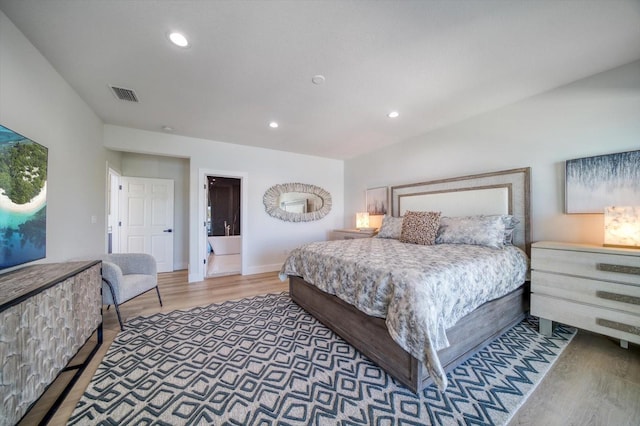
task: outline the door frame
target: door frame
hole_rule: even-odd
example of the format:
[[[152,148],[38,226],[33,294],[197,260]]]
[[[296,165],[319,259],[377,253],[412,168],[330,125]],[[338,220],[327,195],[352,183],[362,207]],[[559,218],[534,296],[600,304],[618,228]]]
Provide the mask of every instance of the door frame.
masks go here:
[[[106,201],[106,227],[105,231],[106,235],[105,246],[105,253],[108,253],[108,248],[109,226],[111,226],[112,246],[112,253],[119,253],[120,249],[120,227],[118,226],[119,218],[119,200],[120,196],[118,188],[119,188],[121,175],[118,171],[111,167],[107,161],[107,195],[108,199]],[[112,224],[109,220],[110,215],[112,218]]]
[[[199,264],[198,273],[200,281],[206,279],[206,271],[205,264],[208,254],[206,249],[207,245],[207,240],[203,228],[206,228],[206,214],[205,209],[206,203],[205,194],[206,182],[207,176],[216,176],[230,178],[240,179],[241,204],[240,225],[242,239],[241,240],[241,269],[240,274],[245,276],[247,269],[246,242],[249,234],[248,223],[248,173],[243,172],[202,168],[199,168],[198,177],[198,230],[198,254]]]

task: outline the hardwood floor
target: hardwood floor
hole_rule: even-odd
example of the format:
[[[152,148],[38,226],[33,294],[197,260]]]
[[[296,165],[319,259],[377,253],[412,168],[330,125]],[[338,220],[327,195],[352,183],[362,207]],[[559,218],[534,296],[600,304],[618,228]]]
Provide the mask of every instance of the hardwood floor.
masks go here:
[[[579,333],[532,395],[511,420],[510,425],[638,425],[640,417],[640,346],[631,344],[628,350],[620,348],[617,341],[586,332]],[[262,294],[287,291],[289,283],[280,281],[275,272],[248,276],[227,276],[208,279],[202,283],[188,284],[186,270],[159,275],[159,284],[164,306],[160,307],[155,291],[149,292],[121,306],[123,320],[137,316],[182,309]],[[104,344],[73,388],[49,424],[64,426],[119,329],[115,312],[112,308],[103,312],[104,324]],[[20,423],[27,425],[39,423],[39,410],[35,409]],[[51,403],[54,397],[47,395],[40,399],[44,406]]]
[[[548,426],[589,425],[640,425],[640,346],[629,344],[629,349],[620,348],[618,340],[580,330],[538,387],[512,419],[509,425],[544,425]]]

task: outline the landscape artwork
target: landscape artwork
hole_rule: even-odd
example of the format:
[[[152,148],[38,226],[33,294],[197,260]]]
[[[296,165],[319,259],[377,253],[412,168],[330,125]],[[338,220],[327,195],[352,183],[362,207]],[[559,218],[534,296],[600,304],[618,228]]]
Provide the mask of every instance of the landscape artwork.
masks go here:
[[[388,210],[388,191],[387,187],[382,187],[378,188],[367,189],[366,194],[366,209],[369,215],[382,215],[387,214]]]
[[[640,151],[625,152],[570,160],[566,161],[566,180],[565,203],[566,213],[603,213],[606,206],[640,206]]]
[[[5,127],[0,125],[0,270],[46,257],[46,201],[47,161],[48,153],[47,148]]]

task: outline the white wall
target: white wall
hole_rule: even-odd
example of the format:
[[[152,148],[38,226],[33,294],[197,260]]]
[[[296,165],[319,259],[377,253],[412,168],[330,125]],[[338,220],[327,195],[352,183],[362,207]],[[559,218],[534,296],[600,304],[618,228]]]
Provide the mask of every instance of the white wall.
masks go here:
[[[443,178],[529,166],[532,168],[532,239],[603,244],[603,214],[564,215],[564,162],[569,159],[640,149],[640,61],[591,77],[492,112],[434,131],[412,140],[349,160],[345,162],[345,213],[347,218],[355,218],[355,212],[364,208],[365,188],[425,181]],[[397,125],[402,125],[401,116]]]
[[[216,174],[233,176],[239,173],[247,176],[247,222],[242,224],[244,273],[248,274],[278,270],[290,250],[305,242],[326,239],[329,231],[343,226],[344,220],[344,168],[342,161],[232,144],[163,133],[145,131],[105,124],[104,131],[104,145],[113,150],[190,158],[189,193],[189,281],[201,280],[204,274],[201,253],[205,248],[204,244],[200,244],[202,227],[198,217],[199,208],[204,210],[204,204],[200,205],[198,199],[201,170],[214,170]],[[320,186],[332,194],[333,210],[324,218],[318,221],[298,223],[283,222],[266,215],[262,201],[264,192],[271,186],[289,182],[298,182]]]
[[[52,262],[94,257],[106,251],[105,201],[106,152],[102,144],[102,122],[4,14],[0,11],[0,123],[48,148],[47,217],[47,253],[46,262]],[[91,220],[92,215],[96,220],[94,224]]]
[[[190,281],[203,275],[198,245],[199,225],[194,212],[199,210],[197,195],[200,169],[246,173],[248,177],[248,223],[242,224],[246,240],[247,273],[278,269],[288,250],[304,242],[325,238],[331,229],[355,225],[355,212],[364,209],[365,188],[370,188],[527,166],[532,167],[532,216],[534,240],[546,239],[602,243],[602,215],[564,215],[564,160],[640,148],[640,61],[577,82],[498,110],[478,116],[419,137],[345,162],[199,139],[112,126],[103,126],[100,120],[1,11],[0,14],[0,123],[48,147],[49,161],[47,221],[47,262],[95,256],[106,251],[105,181],[107,160],[121,170],[120,158],[109,154],[104,147],[119,151],[190,158],[189,175],[189,245]],[[296,223],[281,222],[266,215],[262,203],[263,192],[273,184],[299,182],[321,186],[333,195],[333,211],[318,222]],[[402,126],[402,115],[397,123]]]
[[[189,251],[188,247],[189,213],[189,160],[182,158],[130,153],[122,153],[122,176],[135,177],[169,179],[174,180],[174,260],[174,270],[187,269]]]

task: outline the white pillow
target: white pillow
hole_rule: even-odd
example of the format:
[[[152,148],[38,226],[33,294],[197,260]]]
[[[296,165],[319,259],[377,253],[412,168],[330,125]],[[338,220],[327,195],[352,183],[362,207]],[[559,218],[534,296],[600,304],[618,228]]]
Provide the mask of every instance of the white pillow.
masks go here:
[[[402,229],[403,217],[396,217],[385,215],[383,218],[381,226],[379,231],[377,235],[378,238],[384,238],[399,239],[401,235]]]
[[[500,249],[504,247],[505,235],[505,220],[499,214],[494,216],[476,216],[454,217],[442,217],[440,220],[440,225],[436,239],[436,244],[467,244],[487,246],[493,248]]]

